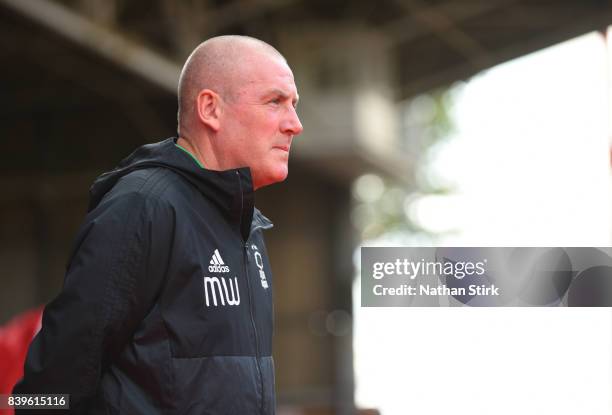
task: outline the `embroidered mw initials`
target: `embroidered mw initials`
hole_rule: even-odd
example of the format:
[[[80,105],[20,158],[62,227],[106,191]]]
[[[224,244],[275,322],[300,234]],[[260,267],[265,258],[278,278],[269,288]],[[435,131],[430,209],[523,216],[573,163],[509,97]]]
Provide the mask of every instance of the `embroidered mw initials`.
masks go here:
[[[231,306],[240,304],[240,296],[237,278],[227,278],[228,283],[224,277],[210,277],[206,276],[204,279],[204,286],[206,306],[208,307],[211,303],[215,306],[218,306],[217,295],[219,296],[220,304],[224,306],[226,305]]]

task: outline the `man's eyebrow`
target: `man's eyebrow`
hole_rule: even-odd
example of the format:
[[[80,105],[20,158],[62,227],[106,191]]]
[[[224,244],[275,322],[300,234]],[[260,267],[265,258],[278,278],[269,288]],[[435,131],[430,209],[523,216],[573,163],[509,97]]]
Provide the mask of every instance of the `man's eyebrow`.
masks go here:
[[[290,96],[285,92],[279,89],[275,88],[266,93],[265,96],[278,95],[284,99],[288,99]],[[293,102],[296,103],[299,101],[299,96],[297,93],[296,96]]]

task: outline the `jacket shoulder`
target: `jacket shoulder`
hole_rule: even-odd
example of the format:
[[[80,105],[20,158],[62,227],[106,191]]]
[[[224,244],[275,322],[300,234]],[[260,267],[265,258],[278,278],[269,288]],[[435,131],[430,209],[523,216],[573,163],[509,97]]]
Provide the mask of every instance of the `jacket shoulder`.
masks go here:
[[[162,167],[150,167],[152,168],[139,169],[127,174],[118,180],[118,181],[105,197],[110,198],[129,195],[134,198],[160,202],[164,204],[173,205],[178,196],[184,196],[192,191],[190,184],[178,174],[169,169]]]

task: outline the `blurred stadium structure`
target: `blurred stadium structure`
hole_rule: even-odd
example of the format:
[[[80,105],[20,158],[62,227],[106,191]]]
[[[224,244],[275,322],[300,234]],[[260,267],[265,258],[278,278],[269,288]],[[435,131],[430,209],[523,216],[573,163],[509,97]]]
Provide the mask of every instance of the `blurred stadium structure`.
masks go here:
[[[352,180],[368,172],[394,177],[411,187],[414,176],[414,159],[402,150],[401,115],[397,103],[418,93],[468,77],[488,67],[593,30],[604,30],[612,21],[612,3],[605,0],[335,0],[230,0],[0,0],[0,37],[2,112],[0,151],[2,192],[0,196],[0,265],[3,279],[0,294],[0,325],[19,312],[49,300],[61,286],[63,271],[72,239],[86,209],[88,186],[97,175],[113,166],[136,146],[176,134],[176,83],[182,62],[197,43],[213,35],[234,33],[255,36],[275,45],[287,58],[294,71],[301,98],[299,113],[306,130],[295,142],[289,182],[259,191],[257,204],[277,225],[267,236],[276,278],[276,325],[275,352],[279,404],[285,413],[354,414],[351,323],[352,252],[358,238],[349,220]]]

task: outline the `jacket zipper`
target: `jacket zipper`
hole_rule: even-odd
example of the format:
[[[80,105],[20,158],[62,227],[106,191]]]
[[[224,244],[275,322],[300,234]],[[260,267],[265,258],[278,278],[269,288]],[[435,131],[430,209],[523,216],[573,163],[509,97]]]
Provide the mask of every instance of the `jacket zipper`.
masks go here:
[[[254,317],[253,299],[251,295],[252,292],[251,287],[250,278],[248,268],[248,241],[244,247],[244,252],[245,274],[247,281],[247,285],[249,292],[250,315],[255,337],[256,358],[257,370],[259,375],[262,401],[261,402],[260,411],[263,415],[264,399],[265,401],[263,378],[260,365],[260,357],[259,344],[258,333],[255,322]]]
[[[250,232],[244,247],[244,267],[249,299],[249,307],[251,323],[254,331],[254,335],[256,354],[256,366],[260,380],[261,396],[260,413],[263,414],[265,396],[264,393],[264,386],[262,373],[260,365],[260,357],[258,333],[254,317],[254,312],[252,292],[248,268],[248,242],[251,232]],[[242,184],[238,172],[236,172],[239,184],[241,197],[241,219],[242,217],[242,211],[244,207],[243,202],[243,197]]]

